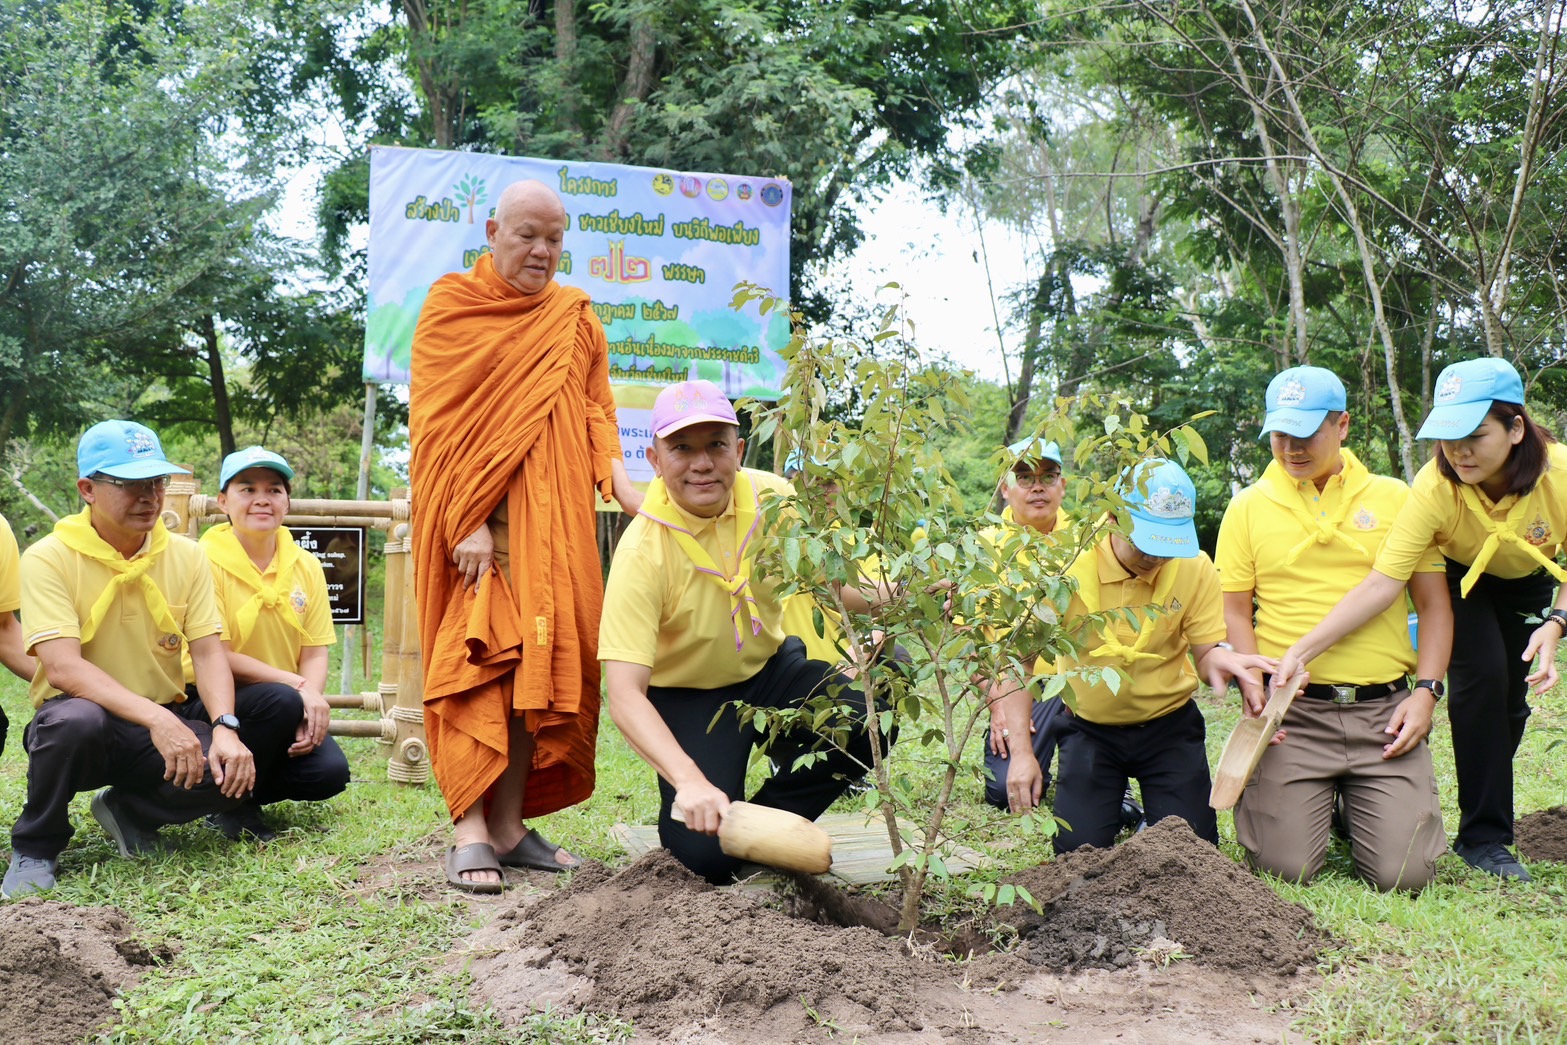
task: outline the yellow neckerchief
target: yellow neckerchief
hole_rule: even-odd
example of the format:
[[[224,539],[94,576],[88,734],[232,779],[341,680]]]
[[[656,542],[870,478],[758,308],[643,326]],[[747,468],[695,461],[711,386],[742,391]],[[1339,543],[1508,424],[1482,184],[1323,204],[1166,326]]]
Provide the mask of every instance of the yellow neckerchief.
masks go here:
[[[155,623],[163,632],[184,638],[182,630],[172,616],[166,599],[154,581],[145,575],[169,544],[169,534],[161,519],[155,524],[147,550],[128,560],[104,540],[91,525],[89,506],[78,513],[61,518],[54,526],[53,533],[73,552],[103,564],[116,574],[96,600],[81,628],[80,642],[85,646],[95,636],[118,592],[133,585],[138,586]]]
[[[758,519],[757,500],[752,481],[741,470],[736,475],[731,495],[734,513],[736,571],[732,576],[724,573],[687,527],[687,520],[668,496],[667,487],[661,478],[655,478],[650,485],[639,513],[669,530],[698,573],[710,576],[724,588],[729,597],[737,651],[743,647],[744,638],[741,630],[739,616],[743,610],[749,618],[752,634],[759,634],[762,628],[755,600],[749,589],[751,563],[746,553],[747,546],[756,529]]]
[[[1153,637],[1154,619],[1145,613],[1133,646],[1128,647],[1116,637],[1114,622],[1106,624],[1100,633],[1105,643],[1087,653],[1091,657],[1118,657],[1128,666],[1139,660],[1158,660],[1160,655],[1146,652],[1146,647]],[[1089,613],[1099,614],[1103,608],[1099,576],[1099,557],[1096,550],[1079,554],[1066,574],[1077,581],[1077,596]],[[1174,586],[1181,560],[1171,558],[1161,569],[1154,586],[1152,603],[1161,609],[1165,608]],[[1108,533],[1102,540],[1110,540]]]
[[[263,608],[276,611],[282,606],[285,611],[278,614],[283,621],[306,639],[310,637],[294,612],[285,612],[290,607],[294,569],[303,554],[285,526],[277,530],[277,544],[274,560],[276,583],[268,584],[240,542],[229,522],[212,527],[203,534],[200,543],[213,565],[257,591],[238,611],[234,621],[234,634],[224,636],[236,651],[253,631]]]
[[[1517,545],[1547,570],[1560,582],[1567,583],[1567,573],[1534,545],[1525,540],[1518,531],[1532,502],[1533,491],[1526,495],[1518,496],[1501,523],[1494,520],[1481,503],[1477,490],[1472,486],[1458,482],[1457,487],[1466,507],[1474,514],[1488,535],[1460,585],[1461,594],[1465,598],[1503,542]]]
[[[1065,512],[1058,508],[1055,518],[1055,523],[1052,529],[1047,533],[1041,532],[1042,537],[1057,534],[1069,527],[1071,519]],[[1001,516],[1002,521],[1007,524],[1019,526],[1025,525],[1016,519],[1011,506],[1007,505],[1003,509]]]
[[[1340,500],[1330,516],[1313,515],[1304,502],[1300,486],[1275,459],[1267,466],[1261,480],[1264,492],[1272,500],[1289,510],[1306,530],[1307,536],[1287,553],[1284,564],[1293,565],[1312,545],[1327,545],[1337,539],[1353,550],[1356,556],[1369,564],[1373,557],[1360,543],[1352,539],[1342,528],[1354,497],[1370,478],[1368,470],[1348,449],[1340,449],[1343,466],[1337,477],[1341,480]]]

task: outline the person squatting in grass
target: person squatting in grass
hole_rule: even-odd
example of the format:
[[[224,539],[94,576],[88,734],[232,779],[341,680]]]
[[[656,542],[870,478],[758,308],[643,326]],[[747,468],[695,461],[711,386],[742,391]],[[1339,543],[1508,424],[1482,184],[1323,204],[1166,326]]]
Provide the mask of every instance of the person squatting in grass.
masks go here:
[[[21,626],[15,612],[21,605],[19,550],[13,531],[5,517],[0,514],[0,663],[18,677],[30,681],[36,671],[36,660],[27,653]],[[3,754],[9,725],[4,709],[0,707],[0,754]]]
[[[1356,872],[1379,890],[1419,890],[1429,883],[1446,844],[1428,736],[1453,633],[1442,556],[1430,547],[1415,564],[1407,586],[1419,616],[1419,660],[1411,644],[1403,600],[1396,600],[1307,664],[1311,678],[1282,721],[1281,740],[1268,749],[1234,809],[1236,834],[1252,866],[1289,880],[1308,881],[1324,867],[1336,797],[1341,801]],[[1410,493],[1400,479],[1373,475],[1344,444],[1350,425],[1345,389],[1336,375],[1319,367],[1296,367],[1276,375],[1266,390],[1263,435],[1269,438],[1273,459],[1257,482],[1236,495],[1226,509],[1216,545],[1228,639],[1237,651],[1277,657],[1347,596],[1371,564]],[[1262,714],[1262,703],[1247,701],[1242,712],[1250,718]],[[1413,669],[1418,680],[1412,689],[1406,676]]]
[[[691,871],[715,883],[732,879],[741,862],[722,853],[716,835],[730,803],[742,798],[750,752],[758,733],[740,724],[733,701],[764,708],[795,708],[841,684],[836,700],[853,708],[856,722],[843,749],[828,745],[818,761],[796,768],[796,758],[818,747],[821,740],[805,726],[782,733],[768,752],[779,767],[750,800],[815,819],[859,777],[871,758],[869,738],[862,726],[866,699],[826,662],[808,659],[802,641],[782,632],[782,604],[768,579],[752,573],[763,492],[792,493],[788,482],[770,473],[740,467],[744,446],[733,407],[711,381],[686,381],[660,391],[653,410],[654,441],[647,454],[656,474],[639,514],[619,541],[607,581],[599,643],[611,716],[634,751],[659,774],[659,835],[663,846]],[[685,823],[671,815],[678,806]]]
[[[74,794],[109,785],[92,799],[91,811],[125,858],[155,848],[160,826],[186,822],[239,805],[287,748],[301,709],[296,695],[292,708],[279,701],[274,717],[236,718],[233,685],[220,637],[221,625],[209,563],[194,541],[170,534],[160,518],[169,475],[187,473],[167,461],[156,434],[135,422],[110,420],[89,428],[78,442],[78,492],[87,506],[65,518],[21,557],[21,596],[26,645],[39,662],[29,691],[36,711],[23,736],[29,759],[26,799],[12,831],[12,857],[0,891],[8,898],[54,887],[61,853],[73,835],[68,806]],[[187,719],[171,708],[187,698],[180,658],[187,644],[206,720]]]
[[[460,890],[495,894],[503,889],[502,865],[558,871],[581,863],[524,822],[585,800],[594,790],[600,683],[595,647],[603,592],[592,493],[635,513],[641,497],[627,477],[619,440],[604,331],[585,293],[555,281],[568,218],[559,196],[539,181],[521,181],[505,188],[485,229],[491,249],[470,270],[437,279],[425,301],[413,339],[410,394],[411,481],[416,494],[413,549],[424,682],[424,707],[431,766],[454,823],[454,842],[445,855],[446,880]]]
[[[1138,780],[1149,824],[1171,815],[1183,818],[1199,836],[1217,845],[1217,821],[1208,800],[1211,787],[1203,716],[1192,698],[1201,674],[1221,693],[1233,678],[1252,701],[1260,699],[1259,670],[1272,670],[1273,660],[1230,650],[1220,644],[1225,635],[1219,579],[1212,562],[1199,550],[1194,522],[1195,490],[1186,473],[1173,461],[1151,460],[1126,471],[1118,484],[1131,537],[1107,529],[1076,558],[1067,572],[1077,583],[1062,624],[1080,641],[1081,655],[1061,658],[1049,669],[1114,668],[1123,675],[1118,692],[1075,674],[1067,680],[1077,700],[1060,733],[1060,774],[1053,813],[1063,823],[1053,842],[1058,855],[1084,846],[1109,847],[1122,825],[1122,804],[1129,777]],[[1043,794],[1043,772],[1031,749],[1014,748],[1006,782],[1010,810],[1021,813],[1037,807]],[[999,697],[1008,732],[1021,736],[1028,727],[1032,695],[1021,680],[1011,679]],[[1135,624],[1122,612],[1091,626],[1084,617],[1125,608],[1134,610]]]
[[[1364,579],[1281,657],[1279,671],[1286,677],[1398,601],[1407,582],[1433,543],[1445,559],[1455,638],[1447,671],[1451,692],[1448,703],[1461,817],[1453,851],[1478,871],[1527,882],[1529,873],[1507,848],[1513,841],[1513,759],[1530,714],[1528,691],[1545,692],[1557,683],[1556,648],[1567,622],[1567,573],[1554,561],[1567,531],[1567,451],[1527,415],[1519,372],[1502,359],[1484,358],[1452,364],[1438,375],[1432,408],[1416,437],[1436,440],[1432,459],[1417,474],[1411,492]],[[1434,682],[1443,672],[1431,667],[1428,690],[1440,700]]]
[[[198,542],[213,568],[218,608],[223,620],[222,642],[236,686],[236,713],[242,721],[264,712],[264,706],[279,700],[299,710],[286,751],[242,806],[212,814],[208,820],[228,838],[268,841],[277,836],[261,816],[260,807],[282,800],[321,801],[343,792],[350,778],[347,758],[327,732],[331,710],[324,695],[330,648],[336,639],[323,568],[315,556],[300,549],[283,522],[289,511],[293,470],[284,457],[255,445],[226,456],[220,467],[219,508],[230,521],[209,528]],[[186,718],[207,721],[204,705],[195,698],[175,706]],[[185,658],[187,687],[196,681],[189,657]]]

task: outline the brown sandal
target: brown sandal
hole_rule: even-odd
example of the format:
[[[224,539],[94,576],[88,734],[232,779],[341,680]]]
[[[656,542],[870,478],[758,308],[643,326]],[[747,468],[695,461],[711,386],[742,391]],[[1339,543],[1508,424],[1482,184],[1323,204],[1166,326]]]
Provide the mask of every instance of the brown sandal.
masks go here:
[[[444,862],[446,878],[448,883],[460,890],[476,894],[498,894],[504,890],[504,882],[475,881],[462,878],[462,873],[484,870],[491,870],[504,877],[504,873],[491,844],[480,842],[458,847],[448,847]]]
[[[547,840],[537,830],[529,830],[514,848],[496,857],[503,866],[534,869],[551,873],[579,869],[584,861],[568,853],[571,863],[561,863],[558,859],[558,854],[564,852],[563,848]]]

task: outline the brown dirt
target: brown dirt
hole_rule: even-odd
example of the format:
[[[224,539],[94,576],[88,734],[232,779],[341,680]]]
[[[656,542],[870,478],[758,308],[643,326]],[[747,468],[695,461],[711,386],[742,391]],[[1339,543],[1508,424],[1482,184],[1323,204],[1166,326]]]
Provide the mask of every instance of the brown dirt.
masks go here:
[[[113,998],[137,979],[143,967],[173,958],[173,952],[165,945],[154,951],[132,938],[133,927],[122,911],[112,907],[84,908],[35,899],[0,905],[0,1041],[44,1045],[81,1041],[95,1029],[114,1018]]]
[[[812,918],[882,920],[886,907],[824,897],[713,889],[659,850],[619,872],[591,865],[555,892],[509,896],[453,956],[452,967],[469,970],[477,997],[516,1022],[541,1009],[610,1013],[635,1022],[637,1041],[746,1045],[856,1039],[866,1045],[902,1045],[914,1042],[1072,1042],[1112,1040],[1162,1045],[1199,1040],[1225,1045],[1302,1040],[1289,1031],[1291,1000],[1311,983],[1310,976],[1288,977],[1322,942],[1304,911],[1284,903],[1244,871],[1233,866],[1182,826],[1157,828],[1091,862],[1079,855],[1055,888],[1040,868],[1025,874],[1037,895],[1052,902],[1044,917],[1018,927],[1029,934],[1017,955],[995,954],[963,963],[942,958],[933,947],[864,928],[817,924]],[[1115,972],[1040,971],[1051,941],[1118,918],[1131,924],[1117,938],[1150,949]],[[1249,905],[1235,920],[1245,926],[1243,960],[1218,960],[1193,924],[1215,923],[1214,910],[1239,898]],[[1194,960],[1171,960],[1171,948],[1137,931],[1144,922],[1161,925]],[[1121,892],[1165,912],[1150,918],[1109,887],[1119,882]],[[1095,964],[1086,953],[1059,969]],[[1141,890],[1126,884],[1145,877]]]
[[[1567,807],[1561,806],[1529,814],[1515,822],[1515,838],[1519,852],[1526,859],[1534,861],[1567,862]]]
[[[1014,876],[1012,881],[1026,887],[1044,908],[1043,916],[1017,919],[1030,962],[1054,969],[1119,968],[1133,965],[1151,945],[1156,952],[1173,944],[1196,963],[1229,969],[1244,975],[1291,974],[1311,962],[1330,941],[1316,928],[1310,911],[1279,898],[1267,885],[1196,836],[1182,819],[1168,818],[1110,850],[1083,849]]]

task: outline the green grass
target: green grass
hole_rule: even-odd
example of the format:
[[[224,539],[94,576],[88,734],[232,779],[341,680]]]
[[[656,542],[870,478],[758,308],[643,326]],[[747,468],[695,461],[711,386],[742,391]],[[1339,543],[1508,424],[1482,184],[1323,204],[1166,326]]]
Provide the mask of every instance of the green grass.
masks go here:
[[[292,829],[265,849],[228,843],[199,824],[168,830],[176,850],[155,860],[122,861],[77,799],[75,840],[65,854],[56,900],[83,905],[114,904],[128,912],[146,942],[170,941],[179,948],[175,961],[151,971],[121,1000],[121,1020],[104,1038],[113,1042],[608,1042],[624,1040],[630,1029],[621,1021],[596,1015],[540,1013],[523,1027],[504,1028],[493,1012],[469,1000],[466,976],[446,965],[449,948],[477,922],[465,901],[440,887],[435,861],[446,832],[445,810],[434,787],[404,788],[385,782],[385,752],[368,740],[345,740],[356,780],[347,794],[322,805],[285,805],[273,815]],[[1536,864],[1533,886],[1502,885],[1444,857],[1437,882],[1418,897],[1378,895],[1351,877],[1342,854],[1335,854],[1327,871],[1308,888],[1275,882],[1278,893],[1311,909],[1343,946],[1323,959],[1324,984],[1300,1003],[1298,1029],[1317,1042],[1562,1042],[1567,1035],[1567,868]],[[608,833],[615,821],[649,822],[657,808],[652,774],[630,751],[605,717],[600,747],[598,791],[589,803],[539,821],[549,836],[592,858],[614,861],[624,857]],[[1540,703],[1517,761],[1517,808],[1522,812],[1567,803],[1562,746],[1567,724],[1554,694]],[[964,784],[947,826],[966,842],[998,857],[990,879],[1047,858],[1048,841],[1021,833],[978,801],[978,785]],[[11,739],[0,761],[0,827],[8,828],[22,805],[25,768],[19,734],[30,713],[21,683],[0,680],[0,700],[13,721]],[[1449,740],[1440,714],[1433,748],[1450,830],[1456,809]],[[924,796],[935,793],[937,764],[905,746],[898,762]],[[1216,758],[1236,711],[1206,699],[1211,755]],[[930,897],[933,912],[958,913],[974,906],[960,881]],[[403,889],[379,885],[388,862],[403,865]],[[1228,816],[1220,819],[1227,853],[1238,856]],[[408,888],[408,865],[422,877]]]

